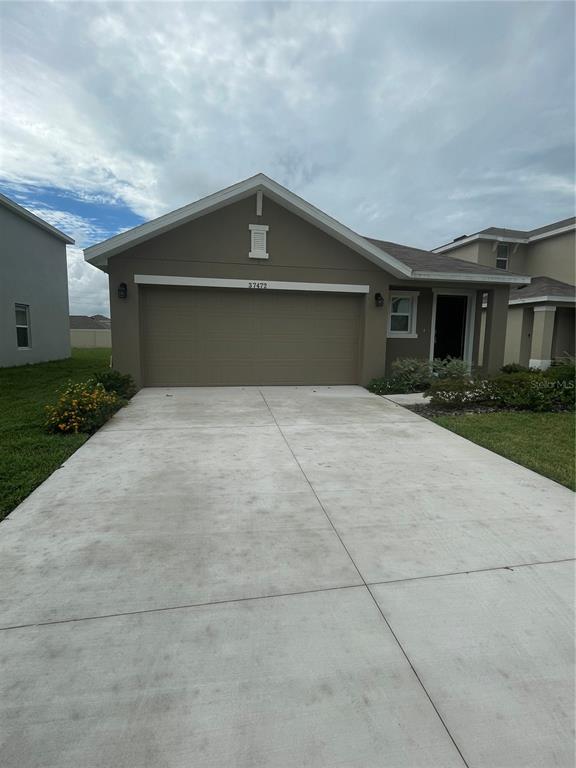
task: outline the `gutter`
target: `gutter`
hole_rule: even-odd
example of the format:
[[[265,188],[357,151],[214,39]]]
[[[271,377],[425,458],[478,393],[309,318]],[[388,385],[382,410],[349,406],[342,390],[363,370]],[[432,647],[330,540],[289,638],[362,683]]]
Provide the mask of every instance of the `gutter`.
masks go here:
[[[537,303],[576,303],[576,297],[555,296],[551,295],[549,296],[541,296],[510,300],[508,305],[517,305]]]

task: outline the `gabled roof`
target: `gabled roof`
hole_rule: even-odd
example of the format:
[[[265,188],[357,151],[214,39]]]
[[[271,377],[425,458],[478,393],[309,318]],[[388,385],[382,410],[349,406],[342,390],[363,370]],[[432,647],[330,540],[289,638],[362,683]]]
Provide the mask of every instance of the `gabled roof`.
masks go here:
[[[247,179],[151,221],[119,234],[101,243],[85,249],[85,259],[96,267],[104,267],[110,257],[142,242],[232,203],[250,196],[260,191],[270,198],[354,249],[378,265],[386,268],[398,277],[409,277],[410,270],[404,265],[328,215],[263,174],[258,174]]]
[[[518,276],[484,267],[470,270],[468,264],[462,269],[451,259],[451,269],[443,269],[438,272],[433,269],[415,272],[413,268],[402,256],[398,250],[401,246],[389,249],[384,241],[376,241],[363,237],[263,174],[259,174],[151,221],[119,234],[103,242],[85,249],[84,253],[86,261],[102,269],[106,268],[108,259],[136,245],[225,206],[262,191],[266,196],[335,238],[394,276],[403,279],[435,279],[506,283],[525,283],[530,281],[529,277]]]
[[[437,253],[454,249],[479,239],[526,244],[576,229],[576,217],[571,217],[531,230],[520,230],[496,227],[489,227],[475,233],[458,237],[451,242],[432,249]]]
[[[509,304],[515,304],[543,303],[545,302],[576,303],[576,286],[544,276],[533,277],[530,284],[526,286],[519,286],[510,291]]]
[[[4,195],[0,193],[0,204],[23,218],[27,220],[66,243],[72,245],[75,241],[65,234],[42,219]]]

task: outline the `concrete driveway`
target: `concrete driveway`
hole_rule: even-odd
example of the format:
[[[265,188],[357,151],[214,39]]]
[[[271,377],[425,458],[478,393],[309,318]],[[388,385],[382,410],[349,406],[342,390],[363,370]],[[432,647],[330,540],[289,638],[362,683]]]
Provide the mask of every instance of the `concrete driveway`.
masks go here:
[[[0,700],[1,764],[6,768],[264,768],[383,768],[542,768],[573,765],[574,497],[570,491],[442,429],[396,405],[356,387],[276,388],[146,389],[60,468],[0,526]]]

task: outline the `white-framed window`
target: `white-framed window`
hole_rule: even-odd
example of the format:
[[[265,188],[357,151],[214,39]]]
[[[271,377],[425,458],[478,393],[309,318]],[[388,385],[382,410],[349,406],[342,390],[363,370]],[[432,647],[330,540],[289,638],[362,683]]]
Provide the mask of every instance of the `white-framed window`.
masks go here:
[[[509,258],[509,249],[510,247],[508,243],[498,243],[497,247],[496,256],[496,268],[504,270],[508,270]]]
[[[15,308],[16,333],[17,339],[17,347],[20,349],[27,349],[31,347],[30,316],[30,309],[29,305],[16,303]]]
[[[388,327],[388,337],[395,338],[417,338],[417,310],[418,292],[398,291],[392,291],[390,297]]]
[[[255,225],[251,224],[249,227],[251,235],[251,246],[249,254],[249,258],[268,259],[267,246],[267,234],[269,227],[265,225]]]

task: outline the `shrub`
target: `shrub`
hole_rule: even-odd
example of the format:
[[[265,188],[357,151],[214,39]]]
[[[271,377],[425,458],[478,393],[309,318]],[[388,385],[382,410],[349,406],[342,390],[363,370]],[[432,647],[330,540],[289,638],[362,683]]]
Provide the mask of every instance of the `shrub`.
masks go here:
[[[542,373],[519,372],[503,374],[495,377],[489,381],[491,400],[496,404],[503,407],[538,411],[550,409],[550,388],[542,387],[543,379]]]
[[[371,392],[378,395],[395,394],[399,394],[407,392],[412,390],[406,389],[406,385],[404,381],[399,380],[392,378],[381,377],[372,379],[367,386],[367,389]]]
[[[512,374],[505,374],[495,377],[490,383],[492,399],[497,404],[504,407],[535,411],[552,411],[565,408],[574,408],[574,374],[571,370],[558,367],[544,372],[524,372]]]
[[[544,380],[555,388],[555,392],[558,403],[565,407],[575,408],[576,382],[576,368],[573,359],[565,359],[554,364],[544,372]]]
[[[79,432],[91,434],[106,422],[121,406],[123,402],[115,393],[107,392],[102,385],[89,381],[82,383],[70,383],[60,394],[57,403],[46,407],[47,417],[46,426],[48,431],[62,434]]]
[[[434,359],[432,365],[433,375],[439,379],[451,379],[464,381],[470,379],[470,367],[463,359],[448,357],[445,359]]]
[[[129,400],[136,392],[136,388],[133,378],[128,374],[123,374],[113,369],[109,369],[98,373],[92,378],[94,382],[102,385],[107,392],[115,393],[121,400]]]
[[[486,402],[489,398],[489,393],[485,380],[464,380],[452,378],[447,378],[434,381],[426,393],[431,397],[431,405],[443,408],[463,408],[470,405]]]
[[[501,373],[506,374],[518,373],[525,372],[529,372],[530,369],[517,363],[511,363],[505,365],[500,369]]]
[[[401,358],[394,360],[391,366],[391,379],[402,386],[404,392],[415,392],[422,391],[427,388],[432,378],[430,362],[426,359],[408,358]]]

